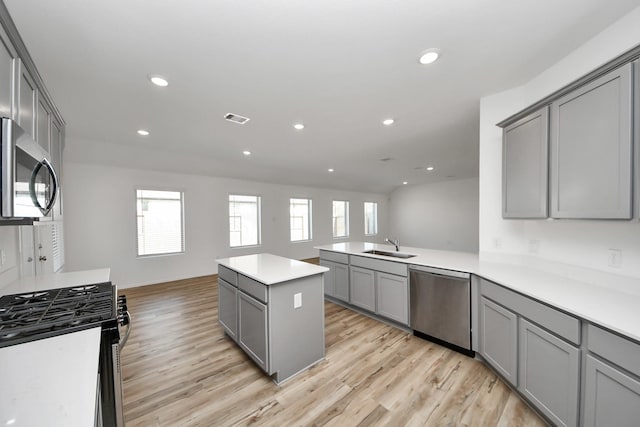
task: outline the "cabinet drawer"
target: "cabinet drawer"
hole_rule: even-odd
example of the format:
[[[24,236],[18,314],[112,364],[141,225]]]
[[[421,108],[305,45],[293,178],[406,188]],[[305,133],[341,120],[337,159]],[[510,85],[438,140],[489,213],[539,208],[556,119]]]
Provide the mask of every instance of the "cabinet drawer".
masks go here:
[[[365,257],[355,256],[351,255],[350,259],[351,265],[377,271],[385,272],[391,274],[406,277],[408,276],[408,266],[407,264],[371,258]]]
[[[347,264],[349,263],[349,255],[344,253],[335,252],[323,250],[320,250],[320,258],[326,260],[340,263]]]
[[[223,265],[218,265],[218,276],[222,279],[234,286],[238,287],[237,273],[234,271],[228,268]]]
[[[589,324],[587,328],[587,344],[588,350],[614,363],[640,377],[640,344],[633,342],[593,325]]]
[[[548,306],[527,297],[523,296],[491,282],[481,279],[481,294],[545,328],[577,345],[580,345],[580,323],[578,319],[554,309]]]
[[[268,301],[268,287],[265,285],[257,281],[242,275],[238,273],[238,286],[241,290],[259,300],[265,303],[269,302]]]

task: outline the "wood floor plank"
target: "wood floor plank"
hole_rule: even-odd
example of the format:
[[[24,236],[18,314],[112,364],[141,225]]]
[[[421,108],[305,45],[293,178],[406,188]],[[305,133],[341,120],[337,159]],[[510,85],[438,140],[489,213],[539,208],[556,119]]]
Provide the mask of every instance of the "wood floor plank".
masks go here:
[[[147,426],[407,426],[442,425],[497,426],[541,426],[545,423],[490,370],[479,362],[333,303],[325,301],[325,360],[278,386],[257,367],[222,330],[217,321],[217,276],[196,278],[125,290],[134,320],[132,334],[122,356],[126,422],[128,427]]]

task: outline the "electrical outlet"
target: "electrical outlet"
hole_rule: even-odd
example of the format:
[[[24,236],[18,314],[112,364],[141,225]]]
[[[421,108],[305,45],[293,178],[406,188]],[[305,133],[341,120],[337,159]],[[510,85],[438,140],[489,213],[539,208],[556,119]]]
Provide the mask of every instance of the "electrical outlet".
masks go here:
[[[294,294],[294,309],[297,309],[302,307],[302,293],[298,293]]]
[[[614,268],[621,268],[622,264],[622,251],[619,249],[609,249],[608,252],[608,266]]]
[[[493,245],[494,249],[501,249],[502,247],[502,239],[498,237],[494,237],[493,240]]]
[[[536,239],[530,239],[529,242],[529,253],[534,254],[538,254],[539,252],[540,245],[540,241]]]

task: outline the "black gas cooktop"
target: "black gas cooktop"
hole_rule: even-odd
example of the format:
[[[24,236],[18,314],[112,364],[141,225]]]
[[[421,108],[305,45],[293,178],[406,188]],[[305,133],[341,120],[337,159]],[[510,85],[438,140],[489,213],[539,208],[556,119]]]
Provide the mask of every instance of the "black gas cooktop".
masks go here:
[[[99,326],[108,321],[116,318],[115,303],[115,287],[109,282],[57,289],[9,295],[0,297],[0,347],[8,346]]]

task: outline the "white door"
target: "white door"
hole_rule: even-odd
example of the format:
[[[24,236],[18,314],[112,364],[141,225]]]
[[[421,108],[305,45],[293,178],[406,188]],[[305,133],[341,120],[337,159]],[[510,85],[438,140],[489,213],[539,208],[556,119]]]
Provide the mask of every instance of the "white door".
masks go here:
[[[39,275],[51,274],[54,272],[53,263],[52,227],[52,223],[39,224],[33,227],[36,233],[36,256],[37,254],[36,263],[36,274]]]

